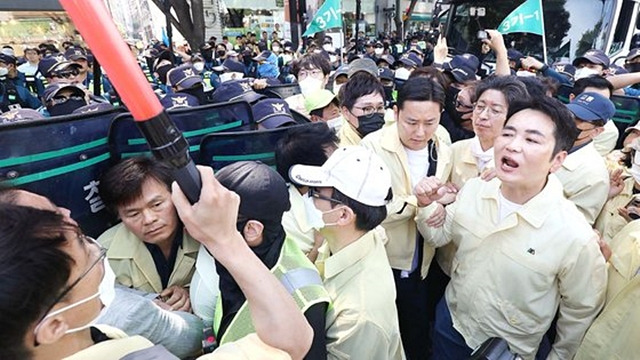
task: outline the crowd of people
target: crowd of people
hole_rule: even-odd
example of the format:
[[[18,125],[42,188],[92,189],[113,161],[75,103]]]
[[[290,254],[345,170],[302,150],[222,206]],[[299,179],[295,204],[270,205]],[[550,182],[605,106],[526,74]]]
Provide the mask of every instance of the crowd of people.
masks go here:
[[[169,166],[147,156],[122,159],[100,176],[99,191],[103,202],[121,221],[94,240],[84,235],[69,211],[36,194],[8,186],[0,190],[0,272],[0,359],[162,358],[203,359],[469,359],[475,349],[494,337],[505,341],[510,351],[526,359],[631,359],[637,357],[637,277],[640,265],[637,243],[640,213],[640,124],[618,131],[612,95],[640,96],[640,49],[630,49],[624,68],[616,68],[602,51],[593,48],[569,62],[546,63],[507,47],[499,31],[488,30],[482,46],[496,58],[492,72],[481,72],[481,60],[474,54],[449,55],[444,37],[423,48],[416,37],[399,46],[390,37],[335,49],[331,37],[315,36],[301,53],[275,31],[207,42],[197,52],[181,47],[172,54],[159,42],[139,53],[134,43],[129,46],[168,109],[239,100],[250,102],[259,130],[295,125],[291,111],[307,117],[311,125],[291,128],[276,144],[276,169],[255,161],[238,161],[216,172],[201,166],[203,188],[199,201],[191,205],[172,178]],[[91,54],[77,44],[66,43],[63,60],[51,44],[25,49],[22,66],[7,46],[0,57],[0,82],[4,87],[1,119],[14,122],[17,114],[64,115],[118,100],[106,74],[99,78],[103,94],[92,94]],[[283,99],[264,96],[259,90],[286,83],[298,83],[301,92]],[[567,105],[554,98],[561,83],[573,88]]]

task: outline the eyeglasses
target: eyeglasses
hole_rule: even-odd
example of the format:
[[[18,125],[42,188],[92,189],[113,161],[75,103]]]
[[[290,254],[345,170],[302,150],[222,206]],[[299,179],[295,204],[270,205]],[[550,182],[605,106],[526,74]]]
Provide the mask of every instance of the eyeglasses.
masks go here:
[[[484,110],[488,110],[488,115],[493,118],[499,117],[501,116],[505,116],[505,112],[499,111],[485,105],[482,105],[476,104],[473,110],[477,115],[483,114]]]
[[[298,79],[301,80],[302,80],[310,76],[316,78],[322,78],[323,74],[324,73],[320,70],[316,70],[303,70],[299,71],[298,75]]]
[[[317,188],[310,188],[308,192],[310,197],[314,197],[319,199],[324,200],[338,204],[339,204],[343,205],[344,203],[338,200],[323,195],[319,192]]]
[[[59,302],[84,278],[85,278],[94,267],[103,261],[107,253],[107,249],[101,246],[96,240],[91,237],[87,236],[83,234],[78,234],[79,238],[85,242],[87,242],[92,249],[97,249],[98,255],[96,259],[92,263],[78,278],[59,294],[43,314],[43,316],[39,319],[38,323],[43,320],[55,305]]]
[[[68,97],[64,96],[57,96],[53,97],[50,101],[53,105],[57,105],[65,103],[69,100],[73,100],[80,101],[84,100],[84,97],[77,95],[72,95]]]
[[[79,71],[74,69],[75,70],[65,70],[56,72],[52,74],[52,77],[57,78],[68,78],[76,76],[79,74]]]
[[[365,116],[368,118],[372,117],[374,113],[384,113],[385,109],[384,105],[381,105],[376,107],[372,106],[367,106],[363,107],[353,106],[353,108],[361,110],[363,112],[363,116]]]
[[[464,104],[457,99],[455,101],[455,106],[457,109],[461,109],[467,112],[469,111],[473,111],[474,110],[474,106],[472,105],[468,105]]]

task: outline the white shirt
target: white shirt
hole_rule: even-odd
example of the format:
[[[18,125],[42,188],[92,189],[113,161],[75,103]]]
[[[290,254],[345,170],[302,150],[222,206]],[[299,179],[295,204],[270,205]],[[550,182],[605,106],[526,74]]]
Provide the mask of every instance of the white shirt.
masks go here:
[[[429,145],[423,149],[419,150],[411,150],[405,147],[407,155],[412,187],[413,188],[427,175],[429,168]]]
[[[498,192],[499,208],[499,221],[501,221],[511,214],[519,210],[523,205],[515,203],[510,201],[504,197],[501,191]]]
[[[487,165],[492,165],[494,160],[494,151],[493,147],[492,147],[485,151],[483,151],[480,142],[479,138],[477,136],[471,139],[471,144],[470,149],[472,154],[475,159],[477,167],[479,172],[482,172]]]

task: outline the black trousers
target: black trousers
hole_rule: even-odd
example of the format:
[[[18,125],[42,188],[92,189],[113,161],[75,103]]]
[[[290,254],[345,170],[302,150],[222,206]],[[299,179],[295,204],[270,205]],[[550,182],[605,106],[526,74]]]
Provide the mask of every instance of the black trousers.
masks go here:
[[[407,360],[426,360],[430,358],[432,350],[431,333],[435,319],[435,309],[438,302],[442,297],[450,278],[442,271],[434,258],[431,263],[427,277],[422,281],[420,274],[420,266],[406,278],[401,278],[401,270],[393,269],[397,295],[396,299],[401,337]]]

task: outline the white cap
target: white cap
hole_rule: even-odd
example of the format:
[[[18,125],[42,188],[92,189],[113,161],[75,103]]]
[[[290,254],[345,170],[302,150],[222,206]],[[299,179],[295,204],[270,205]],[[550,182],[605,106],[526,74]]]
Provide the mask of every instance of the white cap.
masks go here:
[[[290,179],[300,185],[315,187],[333,187],[351,199],[369,206],[383,206],[387,204],[387,198],[391,185],[391,178],[389,170],[383,162],[377,155],[365,148],[358,146],[350,146],[337,149],[322,166],[295,165],[290,168]]]

